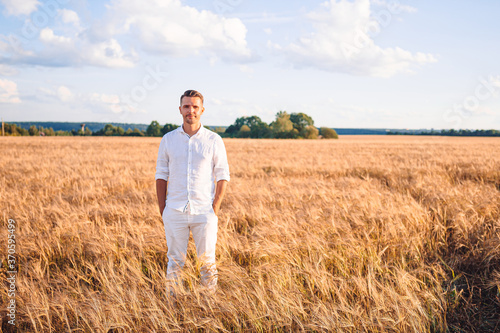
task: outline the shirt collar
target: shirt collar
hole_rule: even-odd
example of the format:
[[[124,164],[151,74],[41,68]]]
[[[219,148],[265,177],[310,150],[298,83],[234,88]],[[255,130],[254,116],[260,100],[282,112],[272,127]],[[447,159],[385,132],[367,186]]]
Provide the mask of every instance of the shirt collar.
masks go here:
[[[206,130],[201,122],[200,125],[201,125],[199,130],[198,131],[194,136],[199,135],[197,134],[202,134],[202,132]],[[184,130],[182,124],[180,124],[182,125],[178,127],[179,133],[180,131],[183,135],[187,135],[188,137],[192,137],[188,135]]]

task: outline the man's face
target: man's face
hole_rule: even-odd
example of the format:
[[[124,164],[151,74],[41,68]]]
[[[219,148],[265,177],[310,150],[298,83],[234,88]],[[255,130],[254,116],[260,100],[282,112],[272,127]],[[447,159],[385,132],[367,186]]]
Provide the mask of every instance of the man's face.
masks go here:
[[[184,123],[192,125],[192,124],[196,125],[196,124],[200,123],[200,118],[204,111],[204,108],[201,99],[198,97],[183,97],[181,105],[179,108],[181,114],[183,118]]]

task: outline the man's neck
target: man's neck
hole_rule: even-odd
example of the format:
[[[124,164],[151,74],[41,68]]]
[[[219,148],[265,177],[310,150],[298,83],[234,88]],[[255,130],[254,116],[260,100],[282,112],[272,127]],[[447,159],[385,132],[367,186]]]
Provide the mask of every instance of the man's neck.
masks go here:
[[[193,124],[189,124],[183,123],[183,128],[184,132],[190,136],[190,137],[194,135],[198,132],[201,127],[201,123]]]

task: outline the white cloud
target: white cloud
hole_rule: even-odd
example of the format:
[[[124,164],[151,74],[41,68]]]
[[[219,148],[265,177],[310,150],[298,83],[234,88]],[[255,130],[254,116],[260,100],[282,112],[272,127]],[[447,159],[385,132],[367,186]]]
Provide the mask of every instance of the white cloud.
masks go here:
[[[65,46],[71,43],[71,38],[62,36],[58,36],[54,34],[53,30],[49,28],[45,28],[40,31],[40,35],[39,37],[40,41],[46,45],[50,45],[51,44],[57,46]]]
[[[75,95],[68,87],[64,86],[59,86],[58,88],[40,87],[39,89],[44,95],[52,97],[57,99],[62,102],[70,102],[74,100],[75,99]]]
[[[498,111],[488,106],[479,106],[473,111],[474,115],[498,116]]]
[[[11,76],[16,75],[18,74],[18,70],[12,67],[2,64],[0,64],[0,75],[5,76]]]
[[[254,69],[251,67],[247,65],[239,65],[239,67],[240,71],[244,73],[251,74],[254,72]]]
[[[243,63],[253,59],[250,50],[247,46],[246,36],[247,30],[244,24],[238,18],[226,18],[205,10],[201,11],[183,4],[180,0],[152,0],[146,5],[141,0],[111,0],[106,16],[88,29],[83,29],[77,12],[66,9],[58,9],[54,24],[41,29],[38,38],[39,43],[16,44],[8,42],[9,37],[0,35],[0,62],[4,63],[64,67],[85,66],[89,65],[114,68],[133,67],[138,59],[135,48],[161,55],[178,56],[205,55],[214,63],[219,59]],[[120,43],[127,43],[129,50],[125,50]]]
[[[42,94],[37,97],[42,101],[52,101],[56,100],[65,103],[66,107],[70,107],[76,109],[86,108],[96,113],[107,113],[120,114],[141,112],[145,112],[144,110],[136,108],[123,102],[118,95],[92,92],[93,93],[74,93],[71,89],[66,86],[57,86],[47,87],[45,86],[38,89]]]
[[[66,102],[71,101],[74,99],[74,95],[71,91],[70,89],[65,86],[60,86],[57,91],[57,95],[61,101]]]
[[[71,10],[65,9],[59,9],[58,12],[62,22],[66,24],[70,23],[71,24],[78,28],[80,27],[80,21],[79,17],[77,13]]]
[[[89,65],[94,66],[114,68],[125,68],[134,66],[135,55],[126,53],[122,48],[118,41],[112,38],[106,40],[95,42],[90,41],[85,34],[80,31],[76,31],[71,36],[56,35],[51,28],[46,27],[41,30],[39,36],[39,40],[43,47],[37,52],[23,48],[22,44],[16,44],[4,42],[0,39],[0,61],[9,63],[37,65],[53,67],[77,66],[85,66]],[[9,38],[3,37],[4,41]]]
[[[118,95],[114,95],[93,93],[89,96],[89,100],[92,104],[96,105],[100,105],[106,109],[107,110],[112,112],[113,113],[120,113],[124,112],[124,109],[122,104]]]
[[[296,16],[288,15],[284,15],[280,16],[273,13],[264,12],[262,13],[239,13],[238,16],[242,21],[246,23],[267,24],[280,24],[292,22],[298,18]]]
[[[146,110],[130,105],[121,99],[117,94],[92,93],[81,96],[82,103],[86,104],[99,113],[108,113],[119,114],[123,116],[130,113],[146,113]]]
[[[109,16],[101,26],[97,26],[91,31],[91,35],[97,38],[106,34],[110,37],[122,34],[130,34],[144,50],[164,55],[185,56],[207,53],[209,57],[214,55],[227,60],[238,61],[248,61],[251,57],[251,52],[247,46],[246,37],[247,29],[240,19],[223,17],[206,10],[200,11],[194,8],[182,4],[180,0],[152,0],[146,6],[142,0],[115,0],[108,6]]]
[[[0,0],[0,3],[5,7],[4,13],[7,15],[28,15],[36,10],[39,3],[37,0]]]
[[[0,62],[6,63],[10,63],[11,57],[29,57],[34,55],[34,51],[24,49],[22,44],[17,36],[13,35],[7,36],[0,34]]]
[[[343,72],[358,75],[365,75],[383,77],[389,77],[402,72],[412,72],[414,65],[421,65],[437,61],[433,55],[419,52],[414,54],[398,47],[383,48],[375,44],[372,36],[382,32],[383,28],[392,23],[396,13],[411,9],[401,6],[393,10],[394,14],[390,16],[381,16],[382,12],[372,12],[369,0],[331,0],[323,3],[319,9],[306,15],[314,27],[314,32],[300,37],[297,41],[286,46],[272,43],[268,44],[275,50],[286,54],[295,67],[311,67],[334,72]],[[389,12],[390,8],[382,10]]]
[[[499,88],[500,88],[500,75],[495,75],[497,76],[489,76],[488,80],[494,87]],[[498,91],[497,93],[494,95],[498,95]]]
[[[110,39],[109,40],[95,44],[85,43],[88,48],[82,49],[82,60],[96,66],[122,68],[134,66],[134,55],[129,55],[124,52],[116,39]]]
[[[383,0],[371,0],[371,3],[380,6],[384,7],[392,13],[397,15],[398,14],[403,12],[408,13],[415,13],[418,11],[417,8],[413,7],[409,5],[404,5],[400,3],[398,2],[400,1],[393,1],[389,3],[387,1]]]
[[[15,82],[8,80],[4,79],[0,79],[0,103],[5,103],[16,104],[21,102],[17,88],[17,84]]]

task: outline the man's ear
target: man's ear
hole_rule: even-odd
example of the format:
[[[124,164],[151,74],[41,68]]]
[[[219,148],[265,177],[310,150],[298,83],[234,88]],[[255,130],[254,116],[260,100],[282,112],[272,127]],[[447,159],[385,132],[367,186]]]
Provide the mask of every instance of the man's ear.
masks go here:
[[[181,107],[180,105],[179,107],[179,111],[182,115]]]

